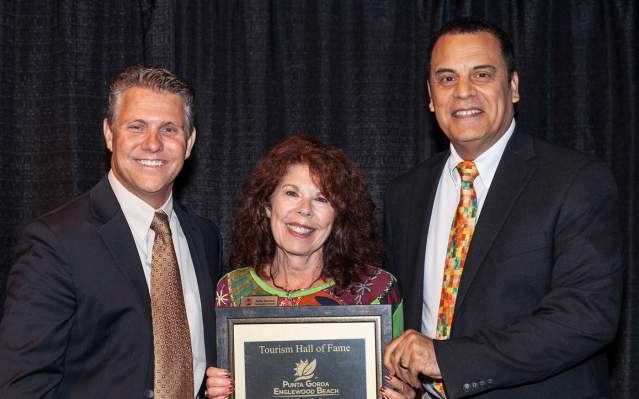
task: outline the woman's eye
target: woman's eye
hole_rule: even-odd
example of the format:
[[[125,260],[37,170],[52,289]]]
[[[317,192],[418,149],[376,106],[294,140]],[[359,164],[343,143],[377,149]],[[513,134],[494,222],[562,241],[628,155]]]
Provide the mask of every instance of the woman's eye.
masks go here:
[[[323,203],[328,203],[329,201],[324,197],[321,196],[316,198],[317,201]]]
[[[287,190],[286,192],[285,190],[285,195],[295,197],[297,197],[297,192],[296,192],[292,190]]]

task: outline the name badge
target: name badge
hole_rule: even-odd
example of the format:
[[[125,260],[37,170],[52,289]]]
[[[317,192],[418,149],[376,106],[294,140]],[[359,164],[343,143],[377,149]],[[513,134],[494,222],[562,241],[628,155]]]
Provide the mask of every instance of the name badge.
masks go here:
[[[277,306],[277,302],[278,298],[277,296],[246,296],[240,298],[240,307],[257,306]]]

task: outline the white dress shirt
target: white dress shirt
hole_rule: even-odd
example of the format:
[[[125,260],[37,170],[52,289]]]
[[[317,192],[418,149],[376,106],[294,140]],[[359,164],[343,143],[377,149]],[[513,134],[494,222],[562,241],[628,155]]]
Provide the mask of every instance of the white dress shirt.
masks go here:
[[[451,153],[446,163],[438,184],[430,220],[425,255],[423,291],[422,322],[421,330],[423,334],[431,338],[436,338],[437,316],[440,302],[444,271],[445,260],[451,227],[460,196],[461,178],[456,168],[457,164],[463,161],[451,143],[450,148]],[[515,123],[514,119],[506,132],[496,143],[474,160],[479,174],[474,181],[478,209],[477,220],[479,220],[482,207],[496,170],[507,143],[512,135],[515,128]]]
[[[140,259],[150,295],[151,288],[152,250],[155,233],[150,227],[156,211],[162,210],[168,215],[173,242],[178,262],[191,341],[193,363],[194,385],[194,397],[196,396],[203,381],[206,364],[206,359],[202,313],[198,284],[187,241],[176,214],[173,210],[172,194],[163,206],[156,210],[124,187],[110,170],[108,179],[131,230]]]

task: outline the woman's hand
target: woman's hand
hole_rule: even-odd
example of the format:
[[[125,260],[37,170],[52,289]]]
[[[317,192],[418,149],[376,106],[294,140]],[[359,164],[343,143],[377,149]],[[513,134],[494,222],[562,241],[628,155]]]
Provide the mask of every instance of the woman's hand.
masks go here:
[[[414,399],[416,396],[416,392],[414,388],[394,376],[387,375],[384,378],[385,381],[393,387],[387,387],[387,386],[380,388],[380,392],[384,399]]]
[[[234,382],[230,377],[229,371],[221,368],[209,367],[206,371],[206,386],[205,395],[210,399],[225,399],[229,397],[234,390]]]

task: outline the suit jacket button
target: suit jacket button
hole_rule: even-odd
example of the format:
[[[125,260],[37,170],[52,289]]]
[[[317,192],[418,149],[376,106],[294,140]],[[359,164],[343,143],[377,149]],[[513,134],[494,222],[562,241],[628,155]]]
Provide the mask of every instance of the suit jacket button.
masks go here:
[[[471,387],[469,383],[465,383],[462,388],[464,392],[469,392]]]
[[[479,386],[482,387],[486,385],[486,382],[484,380],[480,380],[479,382]]]
[[[493,380],[492,379],[488,379],[486,380],[487,384],[492,384],[493,382]]]
[[[472,389],[474,390],[478,388],[478,384],[475,382],[473,382],[472,385]]]
[[[144,397],[145,398],[150,399],[154,397],[154,391],[150,389],[146,389],[148,390],[145,390],[143,395]]]

